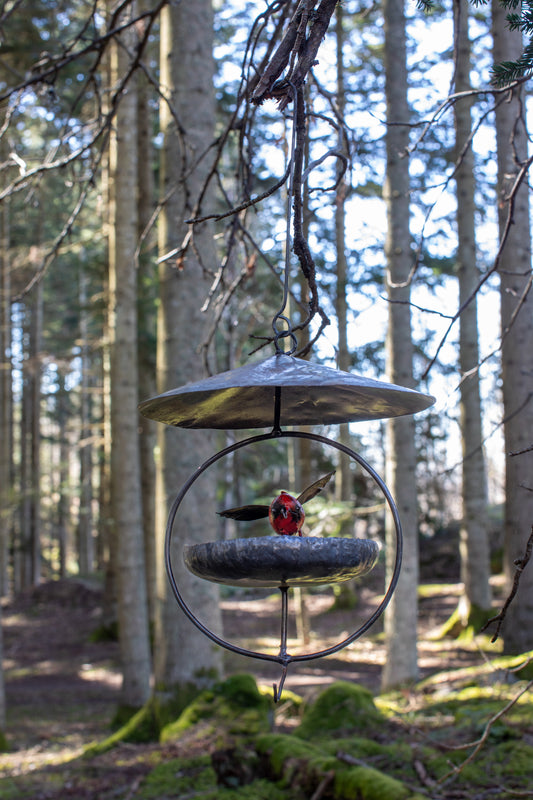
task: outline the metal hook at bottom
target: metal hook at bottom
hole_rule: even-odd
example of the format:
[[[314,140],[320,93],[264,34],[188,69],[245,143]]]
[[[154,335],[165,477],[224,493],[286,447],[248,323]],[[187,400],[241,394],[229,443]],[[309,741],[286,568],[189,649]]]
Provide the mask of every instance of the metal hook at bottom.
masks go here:
[[[288,664],[282,664],[282,672],[278,687],[274,682],[273,687],[273,695],[274,703],[278,703],[280,699],[287,674]]]

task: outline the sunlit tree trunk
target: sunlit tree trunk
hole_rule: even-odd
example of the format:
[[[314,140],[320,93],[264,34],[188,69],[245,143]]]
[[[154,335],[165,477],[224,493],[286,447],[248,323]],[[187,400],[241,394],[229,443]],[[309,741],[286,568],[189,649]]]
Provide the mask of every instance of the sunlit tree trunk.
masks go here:
[[[102,387],[99,416],[100,420],[100,443],[98,455],[98,534],[96,552],[98,569],[104,573],[101,622],[102,629],[113,631],[117,622],[117,536],[112,520],[111,497],[111,364],[110,348],[111,336],[111,307],[109,295],[109,270],[102,279],[106,310],[103,315],[102,333],[99,366],[100,372],[99,379]],[[102,160],[101,181],[103,202],[102,217],[102,224],[106,234],[107,257],[108,263],[112,256],[114,245],[114,223],[116,204],[116,186],[111,179],[110,148],[106,148]],[[112,85],[112,70],[110,52],[108,49],[104,55],[102,69],[106,85]],[[110,114],[110,97],[105,93],[102,99],[104,113]],[[111,2],[107,2],[106,9],[110,13]]]
[[[163,9],[161,17],[161,43],[160,76],[162,94],[160,121],[163,143],[161,169],[161,194],[168,197],[159,221],[159,247],[161,256],[180,245],[187,231],[184,220],[190,216],[208,167],[205,160],[196,161],[212,143],[214,132],[213,58],[212,53],[213,18],[210,0],[199,0],[193,4],[171,4]],[[181,430],[159,424],[158,429],[157,504],[158,567],[155,657],[156,685],[166,691],[188,684],[199,685],[218,676],[221,670],[221,652],[190,623],[175,603],[163,566],[163,539],[170,502],[189,476],[212,452],[212,440],[207,431]],[[159,392],[203,377],[197,350],[204,324],[199,311],[209,285],[197,257],[198,251],[211,268],[215,262],[214,244],[210,227],[195,230],[195,248],[189,248],[185,257],[161,262],[157,368]],[[176,576],[184,595],[194,607],[196,613],[211,630],[220,632],[221,624],[217,590],[214,584],[193,578],[183,565],[181,555],[182,544],[178,532],[175,536],[172,556]],[[207,539],[206,526],[215,529],[214,480],[205,475],[201,492],[194,484],[180,518],[179,530],[188,543]]]
[[[478,610],[487,610],[491,607],[489,546],[487,532],[487,496],[485,462],[483,444],[479,373],[477,369],[479,358],[476,287],[480,278],[476,259],[474,155],[469,140],[472,128],[471,119],[472,98],[466,97],[455,102],[456,156],[460,162],[456,173],[458,250],[456,267],[459,283],[459,304],[461,308],[459,342],[459,365],[462,378],[461,396],[462,476],[462,501],[463,513],[460,533],[461,567],[464,592],[459,605],[460,619],[463,625],[468,624],[470,616]],[[469,0],[454,0],[455,48],[457,56],[455,86],[457,93],[470,91],[470,44],[468,28]]]
[[[387,338],[388,379],[393,383],[413,387],[413,351],[411,331],[409,274],[412,264],[409,223],[409,163],[407,153],[409,141],[409,110],[407,98],[406,39],[403,0],[385,0],[384,9],[387,127],[386,140],[387,162],[384,191],[387,213],[387,232],[385,248],[387,264],[387,286],[389,301],[389,318]],[[387,430],[387,481],[398,506],[404,533],[404,555],[402,571],[394,596],[385,614],[386,658],[382,680],[385,689],[417,678],[417,606],[418,566],[418,534],[416,476],[415,430],[413,416],[390,419]],[[387,519],[387,572],[390,577],[394,550],[394,538],[390,515]]]
[[[155,253],[156,245],[150,227],[154,206],[155,191],[153,169],[152,136],[152,118],[149,100],[150,94],[148,80],[142,72],[138,77],[138,185],[139,189],[138,206],[138,227],[141,244],[138,266],[138,314],[139,400],[156,395],[156,322],[157,276]],[[155,469],[154,452],[156,440],[156,423],[152,420],[139,416],[142,502],[147,584],[150,619],[154,622],[155,608],[156,559],[155,536]]]
[[[109,252],[109,311],[111,346],[111,396],[112,486],[111,503],[116,539],[119,637],[123,675],[122,702],[129,707],[141,707],[150,695],[151,660],[150,655],[140,480],[140,458],[138,429],[137,310],[137,279],[135,265],[137,236],[137,100],[134,79],[130,79],[127,89],[120,98],[110,150],[110,178],[115,187],[115,205]],[[127,72],[129,65],[128,46],[133,53],[136,40],[130,29],[113,47],[112,62],[112,78],[115,85]]]
[[[517,179],[528,154],[528,140],[525,119],[525,86],[521,84],[512,89],[496,109],[496,121],[500,236],[504,235],[508,222],[512,220],[499,266],[501,303],[502,347],[502,381],[504,412],[504,432],[506,467],[505,490],[505,567],[509,587],[515,571],[515,560],[523,557],[533,523],[533,424],[532,358],[533,350],[533,306],[529,196],[529,188],[527,178],[517,187]],[[505,650],[512,654],[533,648],[533,569],[527,568],[521,575],[520,588],[509,608],[503,632]],[[522,37],[518,31],[511,31],[506,20],[507,12],[497,0],[492,1],[493,55],[495,63],[514,60],[522,54]]]
[[[335,203],[336,284],[335,305],[338,329],[337,365],[340,370],[350,371],[350,357],[348,347],[347,325],[348,305],[347,299],[348,269],[346,254],[345,225],[345,207],[348,185],[343,175],[346,164],[339,158],[337,177],[338,182]],[[345,38],[344,31],[344,9],[340,2],[336,8],[337,97],[336,97],[339,127],[337,149],[348,158],[344,127],[344,118],[346,102],[344,73],[345,69],[343,51]],[[351,479],[350,460],[345,454],[339,454],[339,469],[336,479],[337,496],[341,500],[349,500],[351,496]],[[349,423],[342,423],[339,427],[339,442],[350,447]]]

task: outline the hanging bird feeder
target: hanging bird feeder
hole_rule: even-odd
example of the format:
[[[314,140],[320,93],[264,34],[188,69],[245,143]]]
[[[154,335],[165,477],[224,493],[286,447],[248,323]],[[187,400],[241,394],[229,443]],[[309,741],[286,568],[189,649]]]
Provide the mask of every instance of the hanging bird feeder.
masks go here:
[[[167,424],[187,428],[236,429],[273,426],[270,432],[236,442],[205,461],[182,487],[170,510],[165,539],[165,562],[172,590],[181,609],[200,630],[217,644],[235,653],[280,664],[282,675],[279,685],[274,687],[274,700],[279,700],[289,664],[320,658],[334,653],[352,643],[371,627],[387,606],[399,577],[402,555],[402,533],[398,511],[389,490],[379,475],[359,454],[341,443],[314,433],[282,430],[284,425],[314,425],[377,419],[415,413],[429,407],[434,401],[433,397],[408,389],[317,365],[288,355],[278,354],[255,365],[236,369],[165,393],[142,403],[139,408],[144,415]],[[374,612],[358,629],[332,647],[313,653],[291,654],[287,651],[288,612],[288,593],[291,587],[339,583],[368,573],[376,565],[380,547],[374,540],[331,537],[268,536],[184,545],[183,559],[189,571],[202,579],[237,587],[278,588],[281,594],[281,625],[279,653],[271,654],[245,649],[223,639],[209,629],[196,617],[181,593],[172,564],[172,541],[175,520],[182,502],[197,479],[220,459],[256,443],[285,438],[307,439],[341,451],[365,470],[384,496],[394,521],[396,545],[393,573],[383,599]]]
[[[274,701],[280,698],[289,665],[333,654],[356,640],[380,617],[391,598],[399,577],[402,555],[402,532],[398,511],[389,490],[379,475],[360,455],[345,445],[316,433],[283,429],[289,426],[316,426],[395,417],[415,413],[431,406],[435,398],[410,389],[311,363],[295,356],[297,341],[289,319],[285,314],[289,284],[291,198],[293,189],[296,120],[294,124],[287,219],[287,236],[283,302],[272,323],[276,352],[272,357],[177,388],[141,403],[139,409],[147,417],[176,427],[220,430],[266,428],[268,432],[236,442],[209,458],[191,476],[180,490],[170,510],[165,537],[165,561],[170,584],[179,606],[197,628],[218,645],[238,654],[279,664],[282,670],[279,686],[274,686]],[[279,535],[185,544],[182,557],[188,570],[201,579],[236,587],[277,588],[281,594],[279,651],[275,653],[252,651],[225,640],[205,626],[188,605],[178,585],[172,561],[172,541],[180,507],[194,483],[219,460],[237,451],[259,443],[290,438],[309,440],[343,453],[369,476],[383,495],[394,522],[396,549],[390,581],[382,600],[368,619],[352,633],[331,647],[316,652],[292,654],[287,651],[288,623],[288,595],[291,588],[339,583],[369,573],[377,562],[380,546],[374,540],[333,537],[302,537],[298,535]],[[234,516],[243,509],[232,509],[221,514],[250,520],[254,516]],[[291,347],[285,352],[280,343],[285,339],[290,339]],[[306,491],[300,496],[305,503]]]

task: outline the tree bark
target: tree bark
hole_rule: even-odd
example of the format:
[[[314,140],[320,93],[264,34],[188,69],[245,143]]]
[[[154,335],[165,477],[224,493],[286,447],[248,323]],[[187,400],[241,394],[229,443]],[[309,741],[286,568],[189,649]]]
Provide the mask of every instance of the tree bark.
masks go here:
[[[469,140],[472,131],[471,116],[472,98],[466,97],[455,102],[456,156],[460,161],[456,174],[458,247],[456,268],[459,284],[459,304],[461,308],[459,339],[459,365],[461,376],[462,498],[463,511],[460,538],[461,572],[464,590],[459,606],[460,617],[463,624],[468,624],[471,611],[491,609],[489,544],[487,534],[487,495],[485,461],[483,448],[482,415],[478,366],[479,358],[476,287],[479,281],[476,254],[475,219],[475,188],[474,155]],[[455,86],[456,92],[470,91],[470,44],[468,28],[469,8],[468,0],[454,0],[455,47],[457,55]]]
[[[130,79],[127,89],[121,97],[117,111],[110,153],[110,175],[115,187],[114,223],[111,227],[109,295],[111,354],[112,514],[116,534],[119,637],[123,676],[122,701],[125,706],[141,707],[149,698],[151,671],[141,498],[140,459],[138,428],[137,309],[137,279],[135,267],[135,255],[137,240],[137,102],[134,79]],[[116,83],[129,69],[129,51],[134,53],[135,39],[130,29],[113,47],[112,76]]]
[[[153,255],[156,247],[155,238],[149,228],[154,208],[155,189],[153,172],[152,119],[149,101],[149,84],[145,75],[138,74],[138,106],[137,110],[138,124],[138,232],[141,245],[138,260],[138,348],[139,370],[139,400],[156,395],[156,327],[157,271]],[[154,451],[156,443],[156,423],[152,420],[139,416],[142,500],[146,571],[150,622],[154,623],[155,615],[156,558],[155,539],[155,472]],[[143,0],[141,7],[147,6],[147,0]]]
[[[13,466],[12,399],[11,320],[11,270],[9,256],[9,202],[7,198],[0,208],[0,597],[8,594],[8,560],[9,542],[12,531],[13,503]],[[4,151],[3,145],[0,152]]]
[[[212,45],[213,23],[210,0],[198,0],[194,5],[172,4],[163,9],[161,17],[161,42],[160,77],[162,93],[160,120],[163,143],[161,170],[161,195],[168,198],[159,221],[159,250],[162,255],[180,245],[188,229],[183,220],[190,217],[208,168],[205,157],[198,161],[213,141],[215,116]],[[163,539],[168,509],[173,498],[191,474],[212,452],[210,434],[204,431],[186,431],[159,425],[158,430],[157,492],[156,499],[158,558],[155,664],[156,685],[162,690],[173,691],[187,684],[201,685],[218,677],[222,666],[221,650],[196,629],[176,605],[163,566]],[[200,309],[209,285],[197,255],[211,268],[215,263],[214,243],[210,227],[195,228],[195,242],[177,262],[162,261],[160,271],[160,295],[157,363],[158,391],[202,378],[202,369],[197,350],[203,328]],[[208,471],[200,487],[198,480],[188,494],[173,541],[172,558],[176,577],[184,596],[207,627],[216,633],[221,632],[221,618],[218,602],[218,591],[214,584],[194,578],[183,566],[179,533],[184,530],[188,544],[205,540],[211,527],[215,531],[214,479]]]
[[[335,203],[335,221],[336,271],[336,295],[335,302],[338,330],[337,366],[340,370],[349,371],[350,365],[347,330],[348,304],[347,300],[348,268],[346,253],[345,226],[345,204],[348,188],[344,175],[345,164],[339,159],[337,173],[338,182]],[[344,42],[344,8],[340,2],[336,7],[336,35],[337,103],[339,132],[337,147],[340,153],[344,153],[347,159],[344,125],[345,104],[344,58],[343,54]],[[340,500],[347,501],[351,499],[351,461],[345,454],[339,453],[339,470],[336,483],[337,496]],[[342,423],[339,427],[339,441],[344,445],[350,447],[351,441],[349,423]]]
[[[406,39],[403,0],[386,0],[384,5],[385,61],[387,120],[386,146],[387,166],[384,191],[387,213],[387,233],[385,246],[389,308],[387,344],[388,378],[393,383],[413,387],[413,351],[411,331],[409,272],[412,264],[409,223],[409,163],[407,153],[409,138],[409,110],[407,98]],[[415,424],[412,416],[389,419],[387,430],[387,473],[388,483],[399,509],[404,535],[404,553],[403,566],[396,590],[385,614],[386,658],[382,679],[383,689],[417,679],[417,597],[418,575],[418,533],[416,477]],[[390,578],[394,553],[394,531],[388,514],[386,531],[387,547],[387,573]]]
[[[80,365],[81,371],[80,394],[80,444],[79,448],[80,468],[80,504],[78,524],[78,548],[79,570],[82,575],[90,575],[94,569],[94,554],[92,504],[93,497],[92,482],[91,404],[90,391],[90,360],[88,339],[87,296],[87,277],[81,264],[79,293],[80,303]]]
[[[527,132],[525,122],[525,92],[523,83],[511,90],[505,100],[496,107],[496,119],[500,238],[505,234],[508,220],[512,220],[499,264],[502,338],[502,381],[504,412],[505,472],[505,523],[504,533],[505,569],[510,589],[515,569],[514,561],[523,557],[533,518],[533,394],[531,380],[531,365],[533,349],[533,295],[529,287],[532,278],[530,221],[528,183],[524,180],[516,187],[518,175],[527,158]],[[503,630],[504,648],[507,653],[520,653],[533,647],[533,570],[527,569],[522,573],[519,590],[509,607]],[[505,10],[497,0],[492,1],[493,58],[496,63],[516,59],[522,52],[521,32],[509,30]]]
[[[12,527],[12,500],[11,495],[13,487],[12,449],[12,403],[11,399],[12,373],[11,350],[11,274],[9,258],[9,202],[7,199],[0,209],[0,598],[8,593],[8,548]],[[3,664],[3,643],[2,606],[0,601],[0,734],[5,730],[6,720],[6,701]],[[4,147],[2,144],[0,152],[3,156]]]

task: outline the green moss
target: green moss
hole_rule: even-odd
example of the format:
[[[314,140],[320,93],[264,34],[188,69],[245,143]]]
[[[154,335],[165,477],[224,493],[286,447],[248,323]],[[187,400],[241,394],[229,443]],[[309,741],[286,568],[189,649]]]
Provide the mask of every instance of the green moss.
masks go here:
[[[323,753],[319,748],[292,735],[278,734],[265,734],[257,738],[255,745],[257,750],[260,754],[267,755],[273,770],[276,775],[281,776],[284,770],[284,766],[288,761],[301,760],[305,760],[310,763],[323,759]]]
[[[215,693],[224,698],[233,705],[245,708],[253,708],[264,709],[271,706],[265,695],[260,692],[257,686],[255,679],[250,674],[237,674],[230,677],[226,680],[215,687]]]
[[[213,800],[294,800],[295,796],[293,790],[289,793],[285,790],[265,779],[259,779],[237,789],[219,788],[213,796]]]
[[[355,730],[364,730],[375,729],[382,726],[384,720],[375,705],[371,692],[365,688],[353,683],[339,681],[333,684],[318,696],[315,702],[305,708],[301,724],[295,734],[307,739],[327,733]]]
[[[203,720],[209,719],[211,729],[219,729],[221,736],[226,732],[236,735],[245,734],[252,734],[267,730],[270,726],[270,716],[272,712],[272,704],[269,698],[260,692],[252,675],[243,674],[233,676],[198,695],[194,701],[184,710],[176,720],[163,727],[161,734],[161,742],[177,739],[186,731]]]
[[[462,767],[456,781],[458,787],[467,788],[488,788],[500,785],[512,789],[522,790],[530,787],[533,781],[533,747],[515,739],[511,741],[490,741],[479,751],[471,762]],[[427,747],[421,750],[421,757],[429,773],[437,780],[448,774],[453,767],[460,767],[468,756],[470,751],[451,751],[439,754]]]
[[[188,793],[194,792],[196,796],[209,797],[209,790],[216,791],[216,775],[211,765],[211,758],[206,755],[187,759],[183,758],[172,759],[156,767],[144,780],[135,796],[135,800],[162,800],[162,798],[179,798]]]
[[[91,757],[106,752],[121,743],[126,742],[139,744],[158,741],[160,728],[159,709],[157,700],[151,699],[144,707],[131,715],[127,721],[112,734],[102,741],[91,744],[84,751],[84,756]],[[127,717],[124,707],[119,717]]]
[[[321,743],[322,751],[334,755],[340,752],[369,763],[368,765],[387,772],[397,772],[404,778],[409,774],[409,778],[415,779],[414,771],[411,766],[412,756],[411,746],[406,742],[401,741],[384,744],[365,738],[357,737],[351,737],[344,739],[336,739]]]
[[[438,639],[449,637],[458,639],[463,642],[472,641],[477,634],[479,634],[484,625],[495,615],[493,609],[483,609],[475,605],[471,605],[467,614],[462,613],[460,604],[454,611],[446,622],[443,624],[435,638]]]
[[[410,792],[401,782],[369,767],[355,767],[339,771],[335,774],[334,788],[334,796],[340,800],[407,800]]]
[[[1,730],[0,733],[0,752],[9,752],[9,744],[7,739],[5,735]]]

